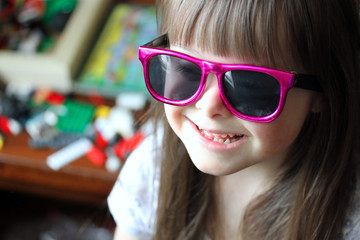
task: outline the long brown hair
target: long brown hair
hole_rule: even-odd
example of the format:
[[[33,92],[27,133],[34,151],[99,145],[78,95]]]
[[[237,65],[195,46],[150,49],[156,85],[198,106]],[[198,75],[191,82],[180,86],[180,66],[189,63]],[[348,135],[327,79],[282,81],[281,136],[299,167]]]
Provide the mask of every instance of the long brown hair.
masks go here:
[[[171,44],[185,45],[195,44],[204,50],[223,56],[246,56],[271,67],[282,66],[288,70],[295,66],[303,71],[316,75],[322,84],[324,101],[320,111],[309,115],[285,162],[284,166],[279,170],[275,185],[248,206],[242,225],[242,239],[299,239],[312,240],[335,239],[342,229],[349,204],[354,191],[357,174],[357,159],[353,156],[359,144],[360,84],[360,41],[359,6],[355,0],[282,0],[157,0],[160,33],[168,33]],[[165,125],[156,233],[153,239],[201,239],[210,228],[217,228],[208,220],[214,206],[212,177],[201,172],[195,168],[182,143],[173,132],[166,121],[162,104],[154,103],[151,112],[157,121]]]

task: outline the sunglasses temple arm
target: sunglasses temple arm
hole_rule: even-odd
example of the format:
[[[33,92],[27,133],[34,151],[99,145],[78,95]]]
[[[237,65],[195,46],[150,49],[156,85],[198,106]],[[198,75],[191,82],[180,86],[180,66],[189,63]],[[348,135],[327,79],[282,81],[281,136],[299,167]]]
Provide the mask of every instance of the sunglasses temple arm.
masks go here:
[[[155,39],[143,45],[145,47],[154,47],[165,46],[169,46],[169,40],[167,34],[164,34]]]
[[[294,87],[310,90],[320,92],[322,92],[322,88],[317,78],[314,76],[302,74],[295,74],[295,80]]]

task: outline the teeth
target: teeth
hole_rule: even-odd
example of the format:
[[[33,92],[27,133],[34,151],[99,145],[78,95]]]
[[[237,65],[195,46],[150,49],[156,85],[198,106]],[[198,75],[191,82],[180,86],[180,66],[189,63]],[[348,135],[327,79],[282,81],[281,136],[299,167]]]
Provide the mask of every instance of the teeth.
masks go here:
[[[211,133],[214,137],[219,138],[225,138],[230,136],[231,135],[225,134],[221,134]]]
[[[216,138],[215,136],[215,139],[213,141],[220,143],[224,143],[224,139],[220,138]]]
[[[205,136],[210,139],[212,139],[213,138],[210,133],[206,132],[205,131]]]
[[[233,143],[237,141],[244,136],[242,135],[237,135],[232,133],[230,134],[218,134],[209,132],[200,128],[199,129],[202,135],[211,140],[215,142],[217,142],[223,144],[228,144]]]

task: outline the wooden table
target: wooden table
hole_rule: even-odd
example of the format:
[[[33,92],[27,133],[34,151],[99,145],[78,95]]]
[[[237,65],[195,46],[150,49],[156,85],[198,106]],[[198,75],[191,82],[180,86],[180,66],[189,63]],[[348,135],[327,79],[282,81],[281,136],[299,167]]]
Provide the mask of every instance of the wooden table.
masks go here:
[[[103,203],[115,182],[119,172],[109,172],[103,167],[97,167],[85,157],[79,159],[59,170],[55,171],[48,167],[46,163],[46,157],[55,151],[47,149],[31,149],[28,143],[29,135],[23,131],[20,135],[14,136],[6,136],[4,146],[0,151],[0,188],[12,191],[16,191],[40,195],[64,200],[88,203]]]

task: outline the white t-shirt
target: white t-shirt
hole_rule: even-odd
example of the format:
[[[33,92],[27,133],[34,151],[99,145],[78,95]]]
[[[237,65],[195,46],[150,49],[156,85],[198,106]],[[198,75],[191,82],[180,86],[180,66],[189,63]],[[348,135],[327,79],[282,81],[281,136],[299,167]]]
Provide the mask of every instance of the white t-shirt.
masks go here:
[[[131,155],[130,155],[122,169],[118,178],[108,198],[108,203],[109,209],[119,229],[124,232],[137,237],[140,239],[150,239],[154,233],[155,223],[156,218],[157,200],[159,184],[159,165],[155,155],[156,151],[155,146],[157,145],[155,142],[154,137],[149,136],[143,140],[143,141]]]
[[[121,231],[138,238],[142,240],[150,240],[154,234],[156,217],[157,201],[159,185],[160,172],[159,159],[157,159],[155,154],[161,150],[156,143],[154,137],[148,136],[128,158],[108,198],[108,203],[109,209],[118,227]],[[339,236],[338,240],[351,240],[360,239],[360,184],[358,184],[354,201],[350,209],[348,218],[347,218],[343,233]]]

